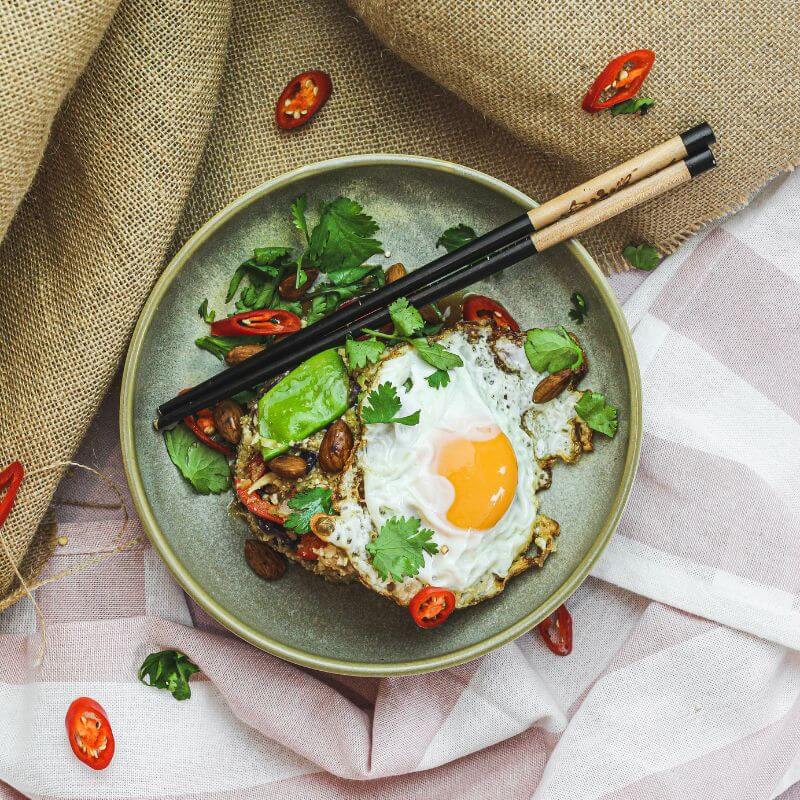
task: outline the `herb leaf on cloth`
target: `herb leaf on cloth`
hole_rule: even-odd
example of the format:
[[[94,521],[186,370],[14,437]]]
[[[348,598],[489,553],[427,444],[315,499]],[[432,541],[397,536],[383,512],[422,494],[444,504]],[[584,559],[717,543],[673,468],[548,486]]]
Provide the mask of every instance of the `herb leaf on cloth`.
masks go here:
[[[322,487],[316,487],[297,494],[288,501],[289,507],[295,510],[285,521],[285,527],[299,533],[305,533],[311,530],[310,523],[311,517],[318,513],[327,514],[332,513],[332,494],[330,489]]]
[[[164,650],[147,656],[138,671],[138,679],[147,686],[168,690],[176,700],[185,700],[191,696],[189,681],[190,676],[201,669],[183,653],[175,650]]]
[[[325,272],[337,269],[357,267],[364,263],[370,257],[384,251],[381,242],[371,237],[378,231],[378,224],[364,212],[360,204],[346,197],[341,197],[323,205],[320,220],[311,233],[308,252],[308,256],[313,265]]]
[[[202,494],[218,494],[227,490],[230,484],[230,469],[227,460],[223,454],[212,449],[198,441],[185,425],[181,424],[172,429],[165,431],[164,438],[170,458],[185,478]]]
[[[651,245],[647,243],[642,243],[638,245],[630,244],[623,249],[623,257],[635,268],[646,271],[651,271],[659,265],[660,261],[660,255],[656,249]]]
[[[578,415],[594,430],[611,437],[615,435],[618,425],[618,412],[616,407],[607,403],[603,394],[585,391],[574,408]]]
[[[443,247],[450,253],[476,238],[477,235],[474,229],[462,223],[461,223],[444,231],[436,243],[436,247]]]
[[[614,116],[629,114],[635,114],[644,115],[653,106],[655,102],[652,98],[646,97],[636,97],[615,105],[611,107],[611,115]]]
[[[361,416],[364,423],[396,423],[410,426],[418,424],[420,415],[419,410],[407,416],[399,418],[395,416],[400,409],[402,404],[395,388],[390,382],[385,382],[369,393],[366,400],[369,405],[362,405]]]
[[[581,349],[570,337],[561,325],[559,328],[547,329],[536,328],[528,331],[524,349],[529,362],[535,371],[554,373],[567,368],[574,369],[582,364],[583,358]]]
[[[434,531],[421,527],[420,519],[399,517],[393,517],[383,524],[377,537],[366,545],[366,549],[372,556],[373,566],[383,579],[402,580],[405,576],[415,576],[424,564],[424,552],[432,555],[438,553],[438,545],[432,541]]]

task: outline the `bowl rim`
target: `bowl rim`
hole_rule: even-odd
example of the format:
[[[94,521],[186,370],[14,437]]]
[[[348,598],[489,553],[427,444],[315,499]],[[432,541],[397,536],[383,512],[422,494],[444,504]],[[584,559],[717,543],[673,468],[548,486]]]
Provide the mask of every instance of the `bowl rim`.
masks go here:
[[[301,167],[264,182],[238,197],[212,217],[191,236],[171,260],[153,287],[137,320],[126,356],[121,385],[119,420],[121,448],[124,469],[134,506],[151,543],[182,588],[207,612],[229,630],[256,647],[297,665],[336,674],[372,677],[384,677],[423,673],[455,666],[477,658],[511,641],[534,627],[564,603],[586,578],[616,529],[628,499],[639,460],[642,432],[642,397],[638,363],[630,331],[620,306],[601,270],[581,243],[574,239],[565,243],[572,256],[576,258],[605,304],[621,345],[630,398],[629,436],[622,476],[609,513],[587,552],[569,576],[543,604],[532,610],[516,622],[481,641],[442,655],[391,664],[350,661],[317,655],[272,639],[241,620],[213,598],[182,564],[160,527],[144,490],[136,454],[133,412],[134,385],[143,345],[157,308],[164,294],[192,254],[231,217],[274,190],[320,173],[356,167],[386,165],[415,167],[454,174],[498,192],[522,207],[531,208],[538,204],[533,199],[506,183],[478,170],[444,160],[412,155],[379,153],[337,157]]]

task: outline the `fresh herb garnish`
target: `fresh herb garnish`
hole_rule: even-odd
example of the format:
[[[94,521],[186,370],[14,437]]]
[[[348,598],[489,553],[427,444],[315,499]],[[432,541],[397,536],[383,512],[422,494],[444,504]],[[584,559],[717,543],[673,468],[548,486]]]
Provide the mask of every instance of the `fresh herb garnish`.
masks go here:
[[[361,266],[369,257],[383,252],[382,243],[371,237],[378,231],[378,226],[373,219],[364,213],[361,205],[351,199],[340,197],[322,206],[320,220],[311,233],[307,257],[310,263],[324,272]]]
[[[584,296],[577,291],[572,293],[570,299],[573,307],[568,313],[569,318],[579,324],[582,324],[587,313],[588,307]]]
[[[294,513],[290,514],[284,524],[287,529],[300,533],[305,533],[311,530],[310,523],[311,517],[318,513],[327,514],[332,513],[332,494],[330,488],[316,487],[297,494],[288,501],[289,508],[294,509]]]
[[[202,494],[221,493],[228,489],[230,482],[230,471],[228,462],[224,455],[199,442],[191,432],[181,423],[171,430],[165,431],[164,438],[170,458],[185,478]]]
[[[234,337],[215,336],[209,335],[195,339],[195,344],[200,348],[206,350],[216,356],[219,360],[224,361],[225,357],[230,350],[239,345],[263,343],[263,339],[259,337],[248,336]]]
[[[420,519],[399,517],[394,517],[384,522],[377,537],[366,545],[366,549],[372,556],[372,564],[382,579],[402,580],[405,576],[415,576],[424,564],[424,552],[432,555],[438,553],[438,546],[433,540],[433,531],[421,527]]]
[[[200,305],[198,309],[198,313],[205,323],[210,324],[214,322],[215,316],[215,312],[213,309],[209,312],[208,305],[208,300],[209,299],[205,298]]]
[[[183,653],[175,650],[164,650],[147,656],[138,671],[138,679],[145,685],[168,690],[176,700],[184,700],[190,698],[191,694],[189,683],[190,676],[201,669]]]
[[[440,343],[432,343],[423,338],[415,338],[410,341],[419,356],[426,362],[438,370],[448,370],[456,367],[463,366],[463,361],[458,355],[446,350]]]
[[[436,243],[436,247],[444,247],[448,253],[453,251],[461,247],[477,237],[477,233],[469,226],[461,223],[444,231]]]
[[[395,417],[402,405],[395,387],[389,382],[385,382],[369,393],[366,400],[369,405],[362,405],[361,416],[364,423],[393,423],[411,426],[418,424],[420,415],[420,410],[404,417]]]
[[[547,329],[536,328],[528,331],[524,349],[529,362],[535,371],[554,373],[566,368],[575,369],[583,363],[583,358],[581,349],[570,337],[561,325],[559,328]]]
[[[295,199],[291,206],[291,211],[292,221],[294,225],[303,235],[308,245],[310,241],[309,231],[305,214],[307,207],[307,198],[306,194],[302,194]]]
[[[655,101],[651,98],[647,97],[636,97],[615,105],[611,107],[611,115],[614,116],[628,114],[633,114],[637,113],[643,115],[653,106]]]
[[[345,351],[348,363],[351,369],[361,369],[365,367],[367,363],[376,363],[382,352],[386,349],[386,345],[376,339],[373,338],[359,341],[348,339],[345,344]]]
[[[398,337],[408,337],[421,330],[424,326],[424,321],[418,310],[409,303],[408,299],[404,297],[400,297],[389,305],[388,309]]]
[[[592,429],[611,437],[615,435],[618,425],[618,415],[617,408],[607,403],[603,394],[585,391],[575,407],[577,413]]]
[[[635,268],[646,271],[650,271],[656,268],[660,262],[660,256],[657,250],[651,245],[647,243],[642,243],[637,245],[631,244],[625,247],[623,251],[624,258]]]
[[[426,382],[433,388],[437,389],[446,387],[450,381],[450,375],[448,370],[444,369],[437,369],[426,377]]]

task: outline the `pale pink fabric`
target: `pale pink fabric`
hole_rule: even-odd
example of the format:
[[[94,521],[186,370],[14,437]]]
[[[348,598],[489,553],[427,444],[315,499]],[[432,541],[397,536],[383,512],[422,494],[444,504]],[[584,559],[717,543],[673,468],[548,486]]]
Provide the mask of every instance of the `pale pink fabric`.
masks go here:
[[[800,383],[797,369],[800,305],[800,175],[774,182],[747,210],[691,241],[651,275],[629,274],[612,279],[634,332],[643,374],[645,418],[642,464],[621,528],[591,577],[569,601],[576,632],[574,654],[559,660],[532,633],[474,663],[432,675],[390,680],[363,680],[312,673],[263,654],[229,634],[183,594],[146,543],[93,569],[37,592],[48,621],[49,648],[40,670],[30,666],[38,645],[33,612],[25,601],[0,616],[0,798],[268,798],[324,800],[335,798],[476,798],[654,800],[665,798],[800,798],[800,687]],[[58,493],[60,532],[69,538],[48,567],[55,572],[106,546],[119,524],[117,512],[74,505],[111,502],[107,488],[84,474],[65,480]],[[63,713],[71,698],[84,692],[102,701],[113,720],[119,749],[111,768],[96,775],[70,757],[63,729]],[[160,647],[179,647],[202,667],[186,704],[135,682],[135,671],[145,654]],[[112,393],[77,457],[123,481],[117,439],[116,394]]]

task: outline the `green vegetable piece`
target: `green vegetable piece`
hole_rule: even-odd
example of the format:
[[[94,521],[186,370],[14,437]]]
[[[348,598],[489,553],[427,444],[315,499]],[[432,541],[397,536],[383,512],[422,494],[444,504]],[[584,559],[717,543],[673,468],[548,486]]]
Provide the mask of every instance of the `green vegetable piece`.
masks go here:
[[[265,460],[271,459],[341,416],[347,410],[350,388],[349,380],[343,360],[335,349],[329,349],[313,356],[299,365],[259,399],[258,414],[262,454]]]
[[[172,429],[165,431],[164,438],[169,456],[181,473],[200,494],[218,494],[227,490],[230,484],[230,468],[224,455],[201,443],[185,425],[181,424]]]
[[[438,370],[446,370],[461,366],[463,366],[463,361],[458,355],[446,350],[440,343],[431,343],[423,338],[414,338],[411,342],[419,356],[426,362]]]
[[[433,531],[421,527],[421,520],[413,518],[393,517],[382,526],[378,536],[367,544],[366,549],[372,556],[372,564],[382,579],[402,580],[405,576],[415,576],[424,564],[424,552],[432,555],[438,553],[438,545],[432,541]]]
[[[389,310],[392,321],[399,336],[408,337],[419,331],[423,328],[425,323],[418,310],[414,307],[410,305],[408,299],[404,297],[400,297],[389,305]]]
[[[270,267],[274,269],[263,270],[273,277],[278,273],[274,270],[285,258],[291,254],[291,248],[283,247],[263,247],[261,248],[255,248],[253,258],[247,264],[252,267],[258,268],[263,267]]]
[[[213,309],[209,312],[208,305],[208,300],[209,299],[205,298],[200,305],[198,309],[198,313],[201,318],[208,324],[213,323],[215,316],[215,312]]]
[[[395,387],[389,382],[385,382],[369,393],[361,411],[361,416],[364,423],[394,423],[411,426],[418,424],[420,415],[420,410],[404,417],[395,417],[402,405]]]
[[[386,345],[373,338],[368,340],[358,341],[349,338],[345,344],[345,350],[348,363],[351,369],[361,369],[365,367],[367,363],[375,364],[382,353],[386,348]]]
[[[562,326],[552,329],[533,329],[528,331],[524,349],[530,364],[535,371],[554,373],[567,368],[575,369],[581,365],[583,358],[581,349],[569,336],[564,328]]]
[[[164,650],[147,656],[138,671],[138,679],[147,686],[168,690],[176,700],[184,700],[190,698],[191,694],[189,683],[190,676],[201,669],[183,653],[175,650]]]
[[[306,194],[302,194],[294,200],[291,206],[291,212],[293,225],[302,233],[307,243],[309,240],[309,231],[305,214],[307,207],[307,198]]]
[[[587,313],[587,304],[583,295],[577,291],[572,293],[570,298],[573,308],[568,313],[569,318],[579,324],[582,324]]]
[[[461,223],[444,231],[436,243],[436,247],[444,247],[448,253],[453,251],[461,247],[470,241],[476,238],[477,235],[473,228]]]
[[[332,514],[332,493],[329,488],[317,487],[297,494],[288,501],[288,506],[296,511],[286,518],[285,527],[299,533],[305,533],[311,530],[310,523],[311,517],[317,513]]]
[[[219,360],[223,361],[228,352],[235,347],[244,344],[248,344],[263,343],[263,338],[248,336],[235,337],[213,336],[212,335],[197,338],[194,343],[200,348],[206,350],[216,356]]]
[[[320,220],[311,233],[308,253],[308,257],[313,265],[325,272],[359,266],[372,256],[382,252],[384,246],[371,236],[378,231],[378,226],[372,218],[363,213],[362,207],[354,201],[344,197],[339,197],[333,201],[323,205]]]
[[[437,389],[446,387],[450,381],[450,375],[448,370],[444,369],[438,369],[426,377],[426,382],[433,388]]]
[[[618,428],[618,412],[616,407],[606,403],[604,395],[585,390],[575,407],[577,414],[594,430],[613,438]]]
[[[623,249],[623,257],[635,268],[646,271],[651,271],[659,265],[660,261],[660,256],[658,252],[652,245],[645,243],[637,245],[630,244]]]
[[[642,116],[653,106],[655,101],[651,98],[647,97],[635,97],[611,107],[611,115],[614,116],[637,113]]]
[[[366,277],[373,274],[380,280],[380,276],[384,275],[383,270],[378,266],[369,264],[365,264],[360,266],[330,270],[327,274],[328,278],[333,285],[338,286],[347,286],[361,281]]]

